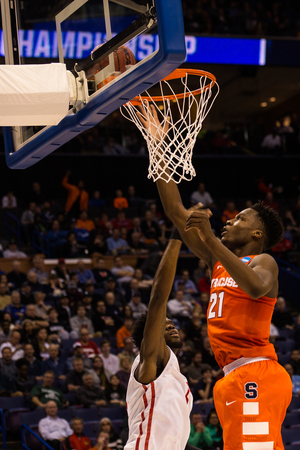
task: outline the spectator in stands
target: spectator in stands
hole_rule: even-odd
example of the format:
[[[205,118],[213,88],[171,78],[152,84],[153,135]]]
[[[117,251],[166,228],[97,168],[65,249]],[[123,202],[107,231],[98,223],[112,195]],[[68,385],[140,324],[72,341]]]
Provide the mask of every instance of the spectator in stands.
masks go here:
[[[80,330],[79,335],[79,341],[83,349],[84,354],[89,358],[93,358],[96,356],[94,355],[99,355],[100,353],[99,349],[95,342],[89,339],[90,335],[88,330],[87,328],[83,326]]]
[[[23,283],[26,282],[26,274],[22,272],[21,272],[20,268],[21,266],[20,261],[16,260],[12,260],[11,266],[12,270],[8,273],[7,274],[7,278],[9,282],[10,283],[11,283],[14,289],[20,289]]]
[[[45,411],[47,416],[39,421],[38,427],[40,435],[53,450],[61,450],[61,444],[63,444],[66,450],[70,450],[71,448],[68,439],[73,433],[73,432],[66,420],[58,417],[57,414],[58,407],[56,401],[49,401],[44,405]]]
[[[300,353],[299,349],[296,349],[292,350],[290,359],[289,363],[292,365],[293,369],[294,375],[300,375]]]
[[[43,269],[44,261],[42,260],[44,259],[39,256],[35,256],[33,259],[33,265],[34,267],[29,270],[28,273],[33,272],[36,274],[38,283],[42,283],[44,280],[48,280],[48,273],[44,270]]]
[[[17,208],[17,200],[13,192],[12,191],[8,191],[6,195],[2,197],[2,208],[5,209],[12,209]]]
[[[26,305],[25,314],[22,324],[26,321],[31,321],[35,330],[44,327],[48,327],[49,325],[48,321],[47,320],[43,320],[40,318],[36,316],[36,312],[35,305],[31,304]]]
[[[195,384],[194,391],[194,401],[200,400],[203,403],[213,403],[213,387],[215,383],[214,382],[212,376],[212,369],[206,366],[202,369],[201,374],[201,379]]]
[[[126,388],[120,384],[120,380],[118,375],[117,374],[113,374],[110,379],[109,383],[105,390],[105,394],[108,404],[112,405],[125,406],[126,404],[125,398],[126,396]]]
[[[118,306],[116,303],[115,296],[114,292],[109,291],[105,293],[105,299],[107,314],[111,316],[115,321],[115,326],[116,324],[117,328],[121,325],[121,313],[120,308],[121,310],[123,305]]]
[[[47,328],[41,328],[37,331],[36,340],[36,344],[35,348],[37,356],[44,361],[45,359],[49,358],[49,352],[50,344],[49,342]]]
[[[80,418],[76,417],[72,419],[71,423],[71,427],[73,431],[73,434],[68,438],[70,447],[74,450],[91,450],[92,446],[90,438],[84,435],[83,432],[83,420]]]
[[[222,220],[223,224],[226,224],[227,221],[233,219],[239,212],[236,208],[234,201],[228,201],[226,204],[226,209],[223,211],[222,216]]]
[[[35,311],[36,317],[46,320],[48,319],[48,313],[51,307],[48,305],[46,305],[44,301],[46,296],[43,292],[37,291],[35,291],[33,295],[35,303]]]
[[[96,387],[100,387],[104,390],[108,385],[108,381],[112,375],[109,371],[104,369],[104,366],[102,358],[100,355],[94,357],[92,369],[88,370],[88,374],[89,372],[91,374],[93,378],[93,382]]]
[[[36,273],[31,271],[27,273],[27,279],[31,288],[31,292],[33,293],[36,291],[43,291],[43,285],[38,282]]]
[[[80,213],[78,221],[77,219],[76,227],[77,229],[81,229],[85,230],[89,233],[93,230],[95,229],[95,225],[93,221],[94,220],[88,219],[88,216],[87,211],[83,210]]]
[[[34,376],[37,381],[41,381],[43,378],[42,361],[38,359],[34,356],[35,351],[33,345],[29,343],[28,343],[24,345],[24,359],[27,361],[28,365],[28,373],[29,377],[30,375]]]
[[[168,309],[172,315],[174,317],[181,321],[182,320],[187,320],[187,319],[192,317],[193,310],[193,306],[190,302],[186,301],[184,301],[183,296],[183,292],[179,290],[175,292],[175,298],[169,300],[167,304]]]
[[[212,443],[213,448],[223,448],[223,435],[222,428],[220,424],[218,416],[215,409],[212,409],[209,413],[206,419],[205,424],[209,431],[212,439],[213,441],[213,445]]]
[[[92,298],[92,302],[94,306],[96,304],[98,300],[102,299],[103,293],[103,289],[96,289],[95,284],[92,280],[88,281],[87,281],[84,286],[84,295],[88,295]]]
[[[273,154],[278,155],[278,152],[282,149],[282,145],[281,138],[278,132],[278,128],[274,127],[271,133],[267,134],[264,138],[261,144],[261,146],[264,151],[264,153],[269,153]]]
[[[94,276],[91,270],[86,268],[85,265],[84,261],[80,260],[79,260],[77,264],[77,268],[74,272],[77,274],[79,282],[79,284],[83,287],[86,282],[91,281],[94,283],[95,283],[95,281]]]
[[[100,345],[101,354],[102,360],[103,358],[104,369],[109,371],[113,374],[117,373],[119,370],[119,361],[118,357],[111,353],[110,352],[111,348],[110,343],[108,340],[103,340]]]
[[[108,254],[108,250],[107,246],[106,237],[102,231],[97,231],[93,236],[90,232],[89,242],[89,246],[88,247],[90,254],[97,253],[104,255]]]
[[[54,373],[56,381],[59,380],[65,380],[66,378],[67,369],[65,361],[60,358],[59,357],[59,345],[51,343],[49,347],[49,358],[42,362],[43,372],[50,371]]]
[[[79,212],[83,210],[88,211],[88,206],[89,196],[87,192],[84,188],[84,183],[81,179],[78,183],[77,186],[73,185],[68,182],[70,176],[72,172],[68,170],[62,181],[62,186],[68,191],[67,200],[65,206],[65,212],[73,217],[77,217]]]
[[[30,320],[26,320],[22,322],[21,339],[21,343],[24,344],[29,343],[34,344],[36,341],[36,334],[34,329],[33,324]]]
[[[76,392],[79,388],[79,387],[83,385],[83,375],[87,372],[84,366],[83,359],[81,358],[77,358],[77,357],[73,359],[73,370],[72,370],[67,374],[66,379],[66,385],[69,392]]]
[[[120,383],[120,385],[127,389],[128,384],[130,376],[132,364],[132,361],[130,357],[131,356],[124,356],[120,357],[120,370],[115,374],[119,377]]]
[[[20,392],[24,395],[29,395],[36,383],[36,379],[33,375],[29,375],[28,372],[28,368],[29,364],[27,360],[23,358],[22,358],[17,361],[16,362],[16,366],[18,370],[18,375],[12,379],[14,386],[13,391],[16,392]]]
[[[142,198],[136,196],[136,192],[135,187],[136,186],[130,185],[127,190],[127,195],[128,203],[131,208],[136,208],[138,211],[139,214],[146,202],[146,200]]]
[[[72,317],[71,316],[70,323],[72,330],[76,332],[80,335],[81,329],[84,328],[88,331],[88,335],[92,337],[94,334],[94,328],[92,322],[86,315],[86,310],[84,306],[80,305],[77,308],[77,315],[76,315]]]
[[[123,193],[121,189],[117,189],[115,192],[115,197],[113,201],[114,208],[119,209],[129,208],[128,207],[128,203],[127,199],[123,196]]]
[[[57,274],[57,276],[65,282],[68,282],[70,278],[68,269],[67,268],[64,258],[59,258],[58,261],[58,265],[54,267],[54,269]]]
[[[124,306],[124,296],[120,289],[117,288],[117,284],[115,278],[111,276],[107,279],[105,287],[105,294],[110,293],[112,293],[114,296],[115,301],[115,305],[121,308]]]
[[[300,396],[300,375],[294,375],[294,373],[293,366],[289,363],[288,363],[284,365],[284,367],[290,376],[291,378],[293,389],[293,395],[295,395]]]
[[[109,437],[110,439],[109,433],[105,432],[106,431],[101,431],[98,436],[97,439],[97,445],[90,450],[112,450],[108,447],[109,441]]]
[[[78,401],[86,408],[96,406],[106,406],[107,404],[105,397],[104,391],[100,387],[96,387],[93,382],[93,378],[91,374],[88,373],[83,375],[83,386],[80,386],[77,392]]]
[[[0,282],[0,310],[4,310],[6,306],[8,306],[11,302],[11,296],[7,293],[8,288],[6,283]]]
[[[61,391],[58,389],[53,387],[55,377],[53,371],[48,371],[44,373],[42,385],[36,385],[30,393],[31,399],[31,403],[33,407],[38,407],[45,408],[47,403],[50,399],[54,401],[58,408],[63,407],[67,407],[69,403],[65,398]]]
[[[120,438],[118,436],[114,429],[112,421],[108,418],[107,417],[104,417],[100,420],[99,429],[100,434],[102,432],[109,433],[109,439],[108,448],[111,450],[122,450],[123,448],[122,442]]]
[[[129,283],[132,278],[134,274],[134,269],[132,266],[128,265],[124,265],[123,262],[122,258],[119,256],[115,256],[114,259],[114,265],[111,269],[112,274],[120,285],[123,286],[123,284]]]
[[[131,219],[127,218],[124,210],[121,210],[117,211],[117,217],[113,219],[111,221],[113,228],[117,228],[121,231],[122,228],[126,228],[126,233],[133,227],[133,223]]]
[[[5,251],[4,249],[3,256],[5,258],[26,258],[27,256],[26,254],[18,249],[17,241],[14,239],[10,239],[9,244],[8,242],[8,247]]]
[[[6,376],[10,379],[18,375],[18,372],[15,363],[16,362],[12,360],[12,351],[10,346],[4,346],[6,347],[2,347],[2,358],[0,359],[1,369],[1,374]]]
[[[213,204],[213,200],[209,192],[206,191],[206,189],[205,184],[201,182],[198,186],[198,190],[193,192],[191,196],[191,202],[194,206],[195,205],[199,203],[202,203],[204,208],[210,208]]]
[[[288,310],[287,311],[285,299],[283,297],[279,296],[277,299],[275,310],[272,317],[272,322],[278,329],[282,329],[286,328],[289,329],[293,329],[295,324],[292,316]]]
[[[34,300],[32,292],[30,283],[27,281],[26,281],[22,283],[20,294],[21,296],[21,303],[25,305],[32,304],[34,303]]]
[[[77,333],[72,331],[69,334],[69,332],[65,330],[63,322],[59,320],[58,315],[57,309],[55,308],[51,308],[48,310],[49,324],[49,332],[53,338],[57,340],[59,339],[63,340],[68,339],[77,339],[78,337]]]
[[[128,252],[129,248],[127,241],[120,236],[120,231],[118,228],[114,228],[111,237],[107,238],[107,246],[109,254],[114,255],[123,254],[127,252]]]
[[[137,351],[135,347],[131,338],[124,338],[123,342],[124,342],[123,350],[118,354],[119,359],[123,357],[124,356],[129,356],[132,362],[133,362],[135,358],[137,355]]]
[[[32,188],[28,198],[32,201],[36,203],[36,205],[40,206],[43,202],[44,200],[44,196],[42,192],[40,183],[36,181],[35,180],[32,184],[31,188]]]
[[[12,319],[15,324],[20,324],[22,321],[24,317],[25,311],[25,306],[21,304],[21,297],[19,291],[15,290],[11,292],[11,304],[6,307],[5,311],[9,312],[12,316]]]
[[[13,328],[14,330],[14,325],[8,320],[6,320],[2,319],[0,330],[0,345],[4,342],[5,342],[9,341]]]
[[[65,230],[61,230],[59,221],[56,218],[52,223],[51,229],[47,233],[47,237],[49,241],[51,249],[50,248],[51,254],[51,256],[55,258],[56,257],[60,256],[63,252],[63,247],[66,245],[67,241],[67,231]]]
[[[140,316],[146,312],[148,308],[147,307],[144,303],[141,302],[141,293],[137,291],[137,292],[134,293],[129,303],[128,304],[130,307],[131,308],[134,319],[138,319]],[[125,321],[124,324],[125,326]]]
[[[265,198],[265,200],[263,202],[264,206],[268,206],[273,209],[279,212],[279,207],[278,203],[274,201],[274,197],[272,192],[267,192]]]
[[[201,414],[197,412],[191,413],[191,426],[190,435],[188,440],[188,444],[195,446],[196,448],[207,449],[211,447],[213,442],[210,432],[207,427],[204,426],[203,420]]]
[[[119,350],[120,349],[124,347],[124,339],[130,337],[132,333],[133,325],[133,319],[129,317],[124,319],[124,325],[120,328],[118,330],[116,334],[117,349]]]
[[[0,352],[1,354],[2,350],[8,347],[10,348],[12,353],[10,358],[14,361],[16,361],[24,356],[24,351],[21,344],[20,343],[21,338],[21,334],[18,330],[13,330],[11,334],[10,339],[9,341],[2,344],[0,348]]]
[[[190,386],[194,386],[201,378],[201,373],[204,367],[202,363],[202,354],[199,350],[195,350],[192,355],[192,363],[186,369],[186,373],[189,383]]]
[[[96,265],[94,269],[92,270],[96,284],[97,287],[104,287],[104,283],[106,282],[109,277],[112,277],[111,271],[105,267],[105,261],[104,259],[100,257],[101,258],[97,258]]]
[[[23,230],[27,245],[30,245],[31,241],[31,233],[33,229],[34,219],[36,212],[36,203],[32,201],[30,201],[29,205],[27,210],[24,211],[21,217],[21,225]]]
[[[157,246],[158,244],[158,239],[160,234],[159,225],[153,219],[151,210],[147,210],[144,215],[144,217],[141,222],[141,227],[142,233],[144,237],[144,242],[147,248],[151,250]]]
[[[210,295],[210,293],[205,291],[202,291],[199,298],[199,304],[201,307],[202,311],[200,314],[200,312],[198,313],[202,316],[200,317],[206,317],[206,315],[209,303]]]
[[[74,280],[72,280],[68,282],[67,286],[66,295],[69,300],[69,304],[72,309],[77,306],[81,302],[82,298],[82,290],[79,288]],[[75,274],[76,276],[77,278],[77,274]]]
[[[105,200],[101,198],[101,194],[100,190],[95,190],[93,193],[93,197],[90,199],[89,204],[92,208],[102,208],[106,206],[106,202]]]
[[[83,361],[84,369],[90,369],[92,366],[92,359],[88,358],[84,353],[82,346],[80,342],[75,342],[73,345],[73,355],[68,358],[66,362],[68,371],[74,370],[73,369],[73,363],[74,359],[78,358],[82,360]]]
[[[189,271],[185,269],[184,268],[181,272],[181,275],[179,279],[175,280],[174,285],[174,289],[177,290],[179,281],[183,281],[184,283],[184,292],[187,293],[191,294],[195,294],[198,292],[195,284],[191,279],[190,280]]]
[[[210,292],[210,285],[211,283],[210,272],[208,268],[206,268],[204,272],[204,276],[200,278],[198,285],[198,289],[200,293],[205,292],[209,294]]]

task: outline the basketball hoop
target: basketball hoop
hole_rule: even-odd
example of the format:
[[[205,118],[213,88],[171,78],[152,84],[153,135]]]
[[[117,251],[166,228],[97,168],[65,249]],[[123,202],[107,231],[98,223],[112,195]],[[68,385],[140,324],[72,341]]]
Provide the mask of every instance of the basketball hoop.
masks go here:
[[[121,112],[124,117],[136,124],[147,143],[149,154],[148,178],[154,181],[161,179],[167,182],[172,180],[179,184],[183,179],[189,181],[196,175],[192,162],[192,154],[196,139],[202,127],[203,121],[210,110],[219,91],[215,76],[209,72],[193,69],[177,69],[153,87],[146,91],[121,107]],[[154,105],[161,125],[156,125],[150,105]],[[151,124],[151,134],[142,122],[141,118]]]

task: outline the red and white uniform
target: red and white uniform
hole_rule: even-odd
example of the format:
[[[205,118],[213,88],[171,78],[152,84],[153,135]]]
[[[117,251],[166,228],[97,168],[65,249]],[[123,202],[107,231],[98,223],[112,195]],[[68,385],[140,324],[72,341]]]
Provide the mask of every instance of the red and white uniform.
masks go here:
[[[147,385],[144,385],[135,380],[134,374],[140,360],[139,354],[136,358],[132,367],[126,397],[129,421],[129,437],[124,450],[184,450],[190,433],[190,425],[189,416],[192,406],[192,396],[186,378],[180,373],[178,361],[173,351],[169,349],[170,353],[170,357],[168,362],[163,371],[156,380]]]

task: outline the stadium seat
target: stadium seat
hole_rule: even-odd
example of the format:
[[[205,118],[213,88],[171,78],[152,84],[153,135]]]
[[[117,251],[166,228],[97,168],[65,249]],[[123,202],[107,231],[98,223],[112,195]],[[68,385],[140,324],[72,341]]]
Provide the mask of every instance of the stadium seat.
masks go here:
[[[30,409],[26,405],[24,397],[0,397],[0,407],[3,411],[5,423],[5,428],[10,431],[15,431],[20,430],[20,424],[21,426],[19,415],[25,412],[30,412]]]
[[[72,410],[71,408],[67,409],[64,409],[58,410],[57,415],[59,417],[66,420],[68,422],[70,422],[71,421],[73,417]]]
[[[277,349],[278,353],[284,353],[290,352],[294,349],[295,345],[295,341],[291,339],[286,339],[288,340],[277,341],[276,344]]]
[[[125,411],[126,413],[125,407],[117,406],[113,407],[99,407],[99,413],[101,418],[106,417],[113,421],[114,420],[123,420],[125,416]]]
[[[88,437],[90,438],[94,438],[94,440],[97,436],[99,427],[99,422],[91,421],[93,422],[84,422],[83,434]]]
[[[281,329],[278,329],[279,334],[280,338],[285,339],[289,339],[289,338],[291,334],[291,330],[289,330],[285,328]],[[276,342],[277,344],[277,341]]]
[[[63,339],[61,342],[62,349],[64,350],[66,349],[70,349],[70,351],[73,347],[73,344],[79,339]]]
[[[300,444],[290,444],[292,445],[287,445],[285,446],[285,450],[300,450]]]
[[[204,414],[207,416],[211,410],[215,408],[214,404],[212,403],[205,403],[203,404],[202,405],[202,409]]]
[[[82,419],[83,419],[84,422],[93,422],[101,419],[99,417],[98,409],[97,407],[93,407],[91,408],[77,408],[73,410],[73,413],[74,417],[78,417]]]
[[[290,361],[290,357],[291,353],[290,352],[285,354],[279,353],[277,353],[279,363],[284,366],[286,364]]]
[[[290,428],[282,428],[282,435],[283,443],[285,444],[300,443],[300,427],[292,427]]]
[[[288,408],[288,411],[300,410],[300,398],[298,395],[297,397],[293,397],[290,404]]]
[[[112,420],[112,424],[116,433],[119,435],[121,430],[122,430],[123,422],[123,420]]]
[[[300,425],[300,411],[295,411],[293,412],[289,412],[287,413],[283,423],[282,426],[285,427],[290,427],[294,425]],[[299,432],[300,434],[300,429]]]
[[[196,413],[200,413],[201,415],[203,414],[203,410],[201,404],[199,403],[194,403],[192,409],[191,414]]]
[[[65,398],[69,401],[70,405],[74,405],[78,404],[78,400],[76,394],[74,392],[71,392],[64,394]]]
[[[20,414],[20,420],[21,424],[25,424],[29,426],[36,425],[37,425],[40,420],[46,416],[44,409],[37,409],[37,410]]]

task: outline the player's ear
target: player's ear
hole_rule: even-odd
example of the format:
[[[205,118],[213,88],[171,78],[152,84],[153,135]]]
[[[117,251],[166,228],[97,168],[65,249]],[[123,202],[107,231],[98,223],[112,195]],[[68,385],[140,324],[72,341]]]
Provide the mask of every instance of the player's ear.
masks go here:
[[[256,238],[257,239],[262,239],[264,236],[264,234],[262,230],[257,229],[252,232],[252,236]]]

